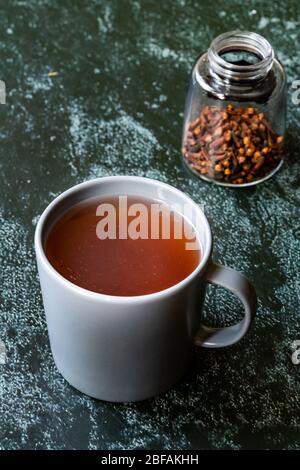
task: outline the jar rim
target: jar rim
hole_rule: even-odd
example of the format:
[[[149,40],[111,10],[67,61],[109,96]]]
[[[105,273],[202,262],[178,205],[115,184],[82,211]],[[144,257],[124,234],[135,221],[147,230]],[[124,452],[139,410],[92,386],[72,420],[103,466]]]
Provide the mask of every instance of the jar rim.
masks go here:
[[[274,51],[270,43],[262,36],[254,32],[234,30],[235,31],[226,32],[216,37],[212,42],[208,51],[208,56],[211,72],[214,76],[219,77],[221,80],[232,81],[258,80],[266,77],[272,66],[274,58]],[[251,53],[260,59],[254,64],[241,65],[229,62],[222,57],[222,53],[236,51]]]

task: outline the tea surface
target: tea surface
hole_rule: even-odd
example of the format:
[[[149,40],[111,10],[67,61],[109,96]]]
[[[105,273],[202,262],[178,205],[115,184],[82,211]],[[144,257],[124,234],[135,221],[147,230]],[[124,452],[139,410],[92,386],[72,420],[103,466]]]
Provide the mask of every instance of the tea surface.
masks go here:
[[[64,277],[75,284],[88,290],[109,295],[126,296],[134,296],[148,294],[163,290],[178,283],[188,276],[198,265],[200,258],[200,248],[193,250],[186,250],[186,243],[190,241],[183,230],[183,217],[171,211],[169,220],[170,234],[169,239],[162,239],[162,229],[165,215],[161,212],[158,217],[160,230],[158,239],[151,238],[151,204],[160,202],[136,197],[128,197],[127,203],[129,208],[134,203],[144,204],[147,209],[146,238],[133,239],[129,237],[123,239],[119,239],[119,232],[121,216],[117,197],[111,197],[103,199],[93,198],[74,206],[57,221],[50,230],[45,242],[45,250],[47,258],[55,269]],[[103,203],[112,204],[115,209],[116,239],[99,239],[97,229],[101,220],[104,224],[107,213],[103,213],[102,216],[96,215],[97,208]],[[127,216],[126,233],[132,222],[137,216]],[[175,233],[182,228],[182,238],[176,240]],[[113,225],[106,224],[107,229]]]

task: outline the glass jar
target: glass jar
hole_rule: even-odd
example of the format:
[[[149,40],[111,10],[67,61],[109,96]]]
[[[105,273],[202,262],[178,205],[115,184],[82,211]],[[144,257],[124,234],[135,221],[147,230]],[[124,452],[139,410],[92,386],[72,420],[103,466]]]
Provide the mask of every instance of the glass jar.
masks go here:
[[[225,186],[244,187],[256,184],[270,178],[282,165],[286,107],[286,81],[283,67],[275,57],[273,49],[267,40],[253,32],[232,31],[222,34],[213,40],[209,49],[198,58],[192,72],[191,80],[186,102],[182,149],[183,159],[194,173],[204,179]]]

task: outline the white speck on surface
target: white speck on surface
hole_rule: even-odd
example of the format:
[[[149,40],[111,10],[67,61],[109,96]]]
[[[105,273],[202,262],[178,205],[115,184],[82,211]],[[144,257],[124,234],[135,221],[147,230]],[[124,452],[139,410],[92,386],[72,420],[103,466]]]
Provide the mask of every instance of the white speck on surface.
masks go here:
[[[257,24],[258,29],[264,29],[267,25],[268,27],[268,25],[270,21],[269,19],[263,16],[263,17],[260,18],[258,25]]]
[[[39,77],[34,77],[32,76],[27,78],[27,85],[31,90],[34,93],[48,91],[52,88],[54,82],[52,81],[50,77],[44,75]]]
[[[105,5],[102,15],[97,18],[98,25],[98,29],[100,34],[105,34],[112,31],[113,27],[112,11],[109,5],[107,5],[106,7]]]
[[[186,52],[180,52],[170,48],[166,47],[161,44],[157,43],[155,39],[151,38],[150,40],[145,43],[143,48],[146,53],[159,59],[166,59],[174,61],[177,63],[189,63],[193,56],[189,52],[185,51]]]
[[[2,365],[6,364],[7,360],[6,349],[5,344],[0,338],[0,365]]]
[[[295,21],[293,21],[289,20],[285,22],[285,26],[287,30],[297,29],[295,28],[297,27],[299,23]]]
[[[40,217],[40,215],[36,215],[36,216],[32,218],[32,225],[35,226],[36,226]]]

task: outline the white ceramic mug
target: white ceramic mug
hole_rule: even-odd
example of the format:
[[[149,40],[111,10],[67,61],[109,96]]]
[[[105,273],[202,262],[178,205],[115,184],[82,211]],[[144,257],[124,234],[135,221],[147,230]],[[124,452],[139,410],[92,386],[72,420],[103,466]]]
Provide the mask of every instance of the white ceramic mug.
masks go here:
[[[40,218],[35,232],[35,249],[52,353],[58,369],[67,381],[77,389],[93,397],[104,400],[118,402],[142,400],[165,391],[183,376],[189,361],[194,344],[211,348],[227,346],[236,343],[245,335],[254,317],[256,309],[256,295],[253,287],[243,275],[230,268],[216,264],[211,260],[212,246],[212,237],[209,223],[200,207],[184,193],[164,183],[146,178],[126,176],[116,176],[97,179],[74,186],[56,198],[46,209]],[[159,200],[170,205],[175,204],[191,206],[193,217],[197,217],[197,237],[201,247],[202,257],[197,267],[187,278],[169,288],[153,294],[129,297],[105,295],[86,290],[68,281],[57,272],[46,258],[44,247],[45,238],[50,227],[63,213],[77,203],[95,196],[114,196],[123,194]],[[245,310],[243,320],[232,326],[218,329],[209,328],[201,324],[202,310],[207,283],[216,284],[230,290],[242,301]],[[195,219],[190,222],[195,228]]]

